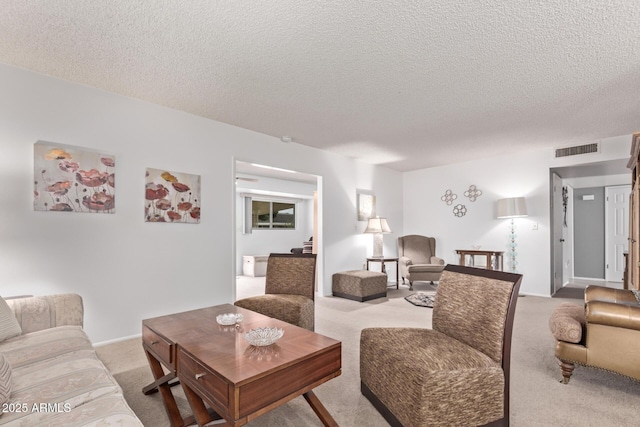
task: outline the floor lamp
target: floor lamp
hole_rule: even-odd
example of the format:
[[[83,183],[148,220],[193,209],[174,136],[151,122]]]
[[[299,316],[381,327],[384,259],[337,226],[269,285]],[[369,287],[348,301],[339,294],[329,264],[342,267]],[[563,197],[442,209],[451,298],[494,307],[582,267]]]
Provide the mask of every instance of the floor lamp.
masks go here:
[[[497,205],[497,218],[502,219],[510,219],[509,250],[507,255],[510,260],[511,272],[516,273],[517,271],[517,264],[516,239],[514,218],[523,217],[527,216],[526,202],[524,197],[516,197],[512,198],[506,198],[498,200]]]
[[[383,258],[383,238],[382,234],[391,233],[391,231],[387,223],[386,218],[381,218],[377,217],[375,218],[370,218],[368,221],[367,227],[364,232],[373,234],[374,242],[373,257],[378,258]]]

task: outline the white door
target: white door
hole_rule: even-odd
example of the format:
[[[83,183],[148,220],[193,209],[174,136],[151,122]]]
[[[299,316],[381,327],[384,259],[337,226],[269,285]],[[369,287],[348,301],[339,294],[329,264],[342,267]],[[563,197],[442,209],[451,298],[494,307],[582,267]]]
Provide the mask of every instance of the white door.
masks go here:
[[[605,253],[606,261],[605,280],[612,282],[622,282],[624,273],[624,253],[628,251],[629,223],[629,196],[631,192],[631,185],[606,187],[605,192],[606,207],[605,208]]]
[[[553,173],[552,178],[552,213],[552,229],[551,233],[552,243],[552,255],[553,261],[552,276],[552,294],[555,294],[563,285],[563,249],[564,245],[563,228],[563,210],[562,187],[562,180],[557,174]]]
[[[563,185],[563,224],[562,228],[563,232],[562,238],[564,239],[563,246],[563,259],[562,257],[563,269],[562,286],[566,286],[574,276],[574,264],[573,260],[574,256],[574,245],[573,240],[574,234],[573,211],[573,204],[574,190],[572,186],[568,185]],[[566,196],[566,204],[564,200]]]

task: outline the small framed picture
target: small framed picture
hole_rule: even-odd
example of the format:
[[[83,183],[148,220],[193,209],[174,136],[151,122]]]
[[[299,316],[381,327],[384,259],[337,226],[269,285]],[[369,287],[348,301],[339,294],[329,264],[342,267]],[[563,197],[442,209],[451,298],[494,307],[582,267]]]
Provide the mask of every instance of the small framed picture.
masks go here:
[[[370,218],[375,216],[376,212],[376,200],[375,196],[369,192],[363,191],[357,191],[357,213],[358,221],[366,221]]]

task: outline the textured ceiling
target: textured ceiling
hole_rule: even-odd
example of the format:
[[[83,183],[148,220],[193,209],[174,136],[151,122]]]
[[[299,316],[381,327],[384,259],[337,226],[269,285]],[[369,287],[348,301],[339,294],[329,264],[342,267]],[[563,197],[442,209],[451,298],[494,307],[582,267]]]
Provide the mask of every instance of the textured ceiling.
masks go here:
[[[309,1],[295,0],[261,1],[213,0],[175,1],[141,0],[89,1],[83,0],[47,1],[0,0],[0,62],[170,107],[278,137],[291,136],[296,143],[321,148],[402,171],[545,147],[567,146],[631,133],[640,129],[640,2],[613,0],[481,0]]]

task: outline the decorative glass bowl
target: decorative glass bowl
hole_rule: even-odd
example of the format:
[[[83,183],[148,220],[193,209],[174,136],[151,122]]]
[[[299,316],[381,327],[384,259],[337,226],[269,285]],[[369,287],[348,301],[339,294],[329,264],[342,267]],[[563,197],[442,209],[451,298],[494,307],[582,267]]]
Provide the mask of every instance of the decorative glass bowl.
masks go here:
[[[217,323],[221,325],[233,325],[243,320],[243,315],[238,313],[225,313],[217,316],[216,319]]]
[[[244,338],[248,341],[250,345],[259,347],[266,346],[270,345],[274,343],[283,336],[285,330],[275,327],[265,327],[263,328],[258,328],[249,330],[248,332],[244,334]]]

